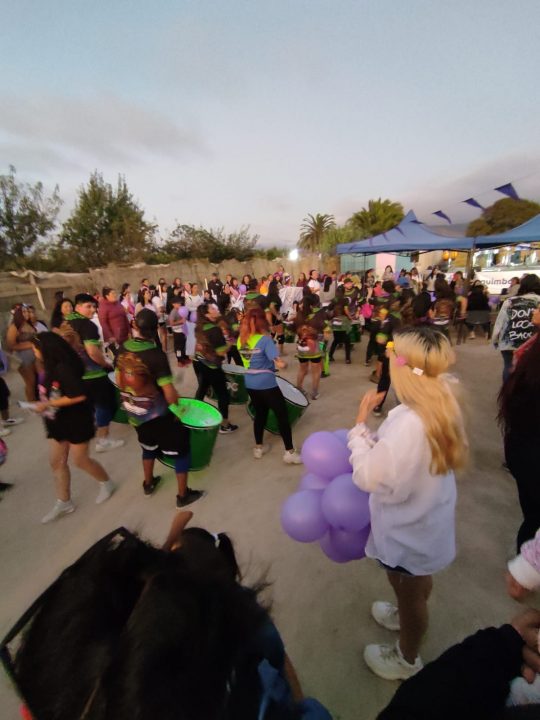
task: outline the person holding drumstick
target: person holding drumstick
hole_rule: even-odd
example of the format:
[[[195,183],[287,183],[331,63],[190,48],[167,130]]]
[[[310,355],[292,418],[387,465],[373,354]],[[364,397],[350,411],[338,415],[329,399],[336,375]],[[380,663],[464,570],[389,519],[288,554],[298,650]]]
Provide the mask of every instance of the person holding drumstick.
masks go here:
[[[275,369],[286,368],[286,362],[280,358],[278,350],[270,336],[268,323],[264,311],[261,307],[254,305],[245,312],[240,327],[240,333],[237,344],[244,365],[247,369],[245,376],[245,383],[255,411],[254,424],[255,447],[252,454],[258,460],[270,449],[262,443],[269,410],[274,412],[285,448],[283,460],[286,464],[301,464],[301,458],[294,448],[290,423],[288,417],[286,403],[275,377]]]

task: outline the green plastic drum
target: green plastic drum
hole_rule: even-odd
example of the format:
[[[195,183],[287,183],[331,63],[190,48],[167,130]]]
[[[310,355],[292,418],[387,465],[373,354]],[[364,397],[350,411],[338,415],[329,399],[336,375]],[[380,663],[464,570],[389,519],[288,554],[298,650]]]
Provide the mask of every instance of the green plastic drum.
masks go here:
[[[231,404],[235,405],[244,404],[248,401],[249,397],[245,384],[245,379],[246,367],[233,364],[223,364],[222,368],[225,374],[226,378],[227,387]]]
[[[350,336],[350,341],[353,343],[360,342],[360,323],[356,321],[353,321],[351,325]]]
[[[328,343],[324,340],[319,342],[319,346],[322,353],[322,372],[321,377],[325,378],[330,376],[330,365],[328,347]]]
[[[124,424],[128,424],[128,418],[127,414],[123,408],[121,402],[120,394],[117,385],[115,381],[115,372],[113,371],[108,374],[109,381],[115,386],[115,392],[117,404],[117,408],[114,416],[112,421]]]
[[[292,427],[304,413],[309,405],[309,402],[303,393],[291,383],[283,378],[278,376],[276,379],[278,385],[285,399],[290,426]],[[274,434],[279,436],[279,431],[277,421],[274,412],[270,409],[265,426],[265,429]],[[254,418],[254,410],[250,401],[247,406],[247,411],[251,418]]]
[[[296,334],[293,323],[288,323],[283,323],[284,327],[284,337],[285,343],[295,343]]]
[[[190,431],[190,441],[191,459],[190,470],[195,471],[203,469],[210,464],[219,429],[223,419],[221,414],[214,406],[202,401],[190,398],[180,398],[173,411]],[[174,457],[162,455],[159,459],[164,465],[174,468]]]

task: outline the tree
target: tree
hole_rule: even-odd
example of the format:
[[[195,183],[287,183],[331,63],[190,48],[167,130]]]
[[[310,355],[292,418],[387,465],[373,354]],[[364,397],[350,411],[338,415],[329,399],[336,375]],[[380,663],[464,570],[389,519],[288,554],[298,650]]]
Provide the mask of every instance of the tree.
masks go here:
[[[253,257],[258,239],[258,235],[250,235],[248,227],[242,227],[237,231],[226,234],[223,228],[215,229],[196,228],[190,225],[178,224],[166,242],[154,245],[151,251],[146,257],[150,261],[168,262],[181,259],[194,258],[208,258],[211,263],[218,263],[228,259],[247,260]]]
[[[335,220],[333,215],[327,214],[320,214],[318,213],[314,216],[311,214],[304,218],[300,230],[300,238],[297,246],[302,249],[317,253],[321,251],[321,245],[324,233],[335,226]]]
[[[321,243],[321,252],[330,255],[335,254],[336,247],[338,244],[351,242],[358,238],[356,231],[349,224],[344,226],[331,228],[324,233]]]
[[[75,251],[77,267],[72,269],[85,270],[90,267],[101,267],[113,261],[124,262],[142,260],[145,253],[150,247],[156,228],[144,219],[144,211],[137,203],[128,189],[125,178],[119,176],[116,188],[105,182],[101,174],[94,172],[91,176],[87,186],[82,186],[79,190],[78,199],[70,217],[64,224],[60,235],[62,247],[68,251]]]
[[[505,198],[496,202],[483,210],[481,217],[469,223],[465,234],[470,237],[476,237],[480,235],[488,235],[501,233],[514,228],[518,226],[540,213],[540,204],[529,200],[509,198]]]
[[[399,224],[404,216],[403,206],[398,202],[394,202],[388,199],[383,200],[380,198],[376,200],[369,200],[367,208],[363,207],[360,211],[353,214],[347,222],[361,238],[365,238],[372,237],[387,231]]]
[[[0,175],[0,266],[5,267],[20,267],[24,266],[29,254],[34,250],[40,239],[44,239],[55,227],[57,216],[62,203],[56,186],[50,198],[44,194],[43,186],[40,181],[34,185],[16,182],[16,169],[10,165],[8,175]]]

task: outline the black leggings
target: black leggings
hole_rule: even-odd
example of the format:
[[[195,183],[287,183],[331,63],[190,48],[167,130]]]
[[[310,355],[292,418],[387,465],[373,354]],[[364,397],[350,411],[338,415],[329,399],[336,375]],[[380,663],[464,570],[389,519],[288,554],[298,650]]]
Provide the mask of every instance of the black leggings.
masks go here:
[[[229,400],[229,394],[227,388],[225,375],[221,367],[211,368],[199,361],[193,363],[195,372],[198,380],[198,388],[195,397],[199,400],[204,400],[208,389],[212,387],[218,403],[218,408],[224,420],[228,420]]]
[[[279,387],[274,387],[269,389],[259,390],[247,389],[255,411],[254,424],[254,435],[256,445],[261,445],[263,441],[264,430],[268,415],[269,410],[273,411],[276,417],[279,431],[283,441],[286,450],[293,450],[292,435],[285,400]]]
[[[173,332],[173,338],[174,348],[175,354],[178,360],[183,360],[187,358],[186,351],[186,335],[182,332]]]
[[[381,369],[381,375],[377,387],[377,391],[378,393],[382,392],[386,393],[381,403],[377,407],[380,411],[387,397],[388,391],[390,387],[391,382],[390,378],[389,365],[389,359],[385,356],[381,359],[382,364]]]
[[[379,330],[371,330],[367,347],[366,352],[366,363],[370,362],[373,355],[379,355],[379,351],[380,349],[379,345],[376,340],[376,336]]]
[[[346,360],[350,360],[351,356],[351,347],[350,334],[342,330],[340,331],[333,331],[333,341],[329,353],[329,357],[332,359],[337,346],[340,343],[344,344],[345,350],[345,354]]]
[[[238,348],[233,344],[229,349],[227,353],[227,362],[230,364],[233,360],[236,365],[242,366],[243,364]]]

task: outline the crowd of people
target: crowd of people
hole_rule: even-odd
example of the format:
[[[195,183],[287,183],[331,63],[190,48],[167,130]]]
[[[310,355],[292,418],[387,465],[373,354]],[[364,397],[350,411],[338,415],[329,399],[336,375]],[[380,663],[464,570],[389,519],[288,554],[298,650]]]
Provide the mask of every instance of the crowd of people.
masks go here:
[[[59,294],[49,324],[39,320],[31,307],[15,305],[4,348],[17,362],[28,405],[44,419],[56,492],[55,507],[41,520],[46,523],[73,512],[68,459],[98,482],[97,504],[107,501],[116,489],[103,467],[89,455],[90,440],[96,435],[96,452],[115,450],[124,444],[108,432],[120,402],[142,446],[143,494],[152,495],[160,482],[153,465],[163,453],[173,459],[178,488],[175,506],[181,511],[203,495],[189,486],[190,434],[173,409],[178,401],[169,355],[180,369],[192,366],[197,380],[196,398],[203,401],[211,388],[221,415],[220,434],[231,435],[239,428],[229,420],[230,399],[223,365],[241,366],[253,410],[254,460],[269,452],[263,438],[269,412],[275,415],[287,465],[301,463],[276,371],[286,368],[289,345],[298,364],[297,387],[314,402],[340,347],[347,365],[353,365],[353,354],[365,335],[363,362],[377,388],[364,396],[348,440],[355,485],[370,493],[371,533],[365,552],[385,570],[397,604],[377,600],[372,607],[373,620],[399,635],[395,645],[367,645],[363,658],[374,673],[388,680],[407,680],[380,718],[425,718],[425,696],[437,703],[437,717],[455,717],[469,703],[479,719],[508,705],[540,704],[540,657],[533,635],[540,627],[540,614],[529,611],[498,631],[479,633],[424,668],[419,651],[428,623],[428,605],[433,575],[449,565],[455,557],[455,473],[466,467],[469,443],[456,380],[447,373],[454,360],[451,327],[482,327],[502,354],[504,371],[498,406],[507,468],[516,480],[524,520],[517,537],[517,558],[509,564],[509,593],[520,600],[540,585],[540,495],[535,478],[535,452],[540,436],[540,278],[525,275],[502,303],[491,334],[491,318],[480,323],[472,313],[492,313],[485,288],[456,272],[449,283],[436,266],[423,274],[416,266],[397,274],[388,266],[379,280],[372,269],[362,275],[310,272],[294,281],[282,267],[264,278],[212,276],[203,289],[193,283],[142,280],[135,294],[129,284],[67,299]],[[230,540],[186,526],[191,514],[181,512],[160,552],[132,537],[107,557],[93,552],[89,561],[98,595],[118,571],[123,574],[113,618],[99,651],[105,660],[94,664],[99,649],[89,647],[80,689],[55,718],[122,716],[131,702],[140,708],[140,717],[180,717],[170,703],[171,683],[185,688],[193,707],[184,717],[328,718],[328,712],[315,701],[304,701],[277,632],[254,592],[242,586]],[[68,667],[77,648],[62,631],[62,618],[93,601],[72,592],[78,573],[63,577],[43,608],[17,658],[17,681],[36,719],[47,716],[52,687],[57,708],[65,691],[60,671],[37,672],[48,649],[43,633],[64,637],[65,655],[57,667]],[[179,630],[155,644],[155,652],[180,659],[154,688],[139,689],[135,678],[149,672],[144,643],[163,625],[156,610],[167,606],[166,625]],[[478,683],[490,697],[463,682],[464,672],[491,646],[495,670],[480,673]],[[380,416],[391,385],[399,402],[376,432],[368,426],[370,415]],[[92,617],[81,617],[81,632],[98,633],[109,610],[106,602]],[[18,422],[9,412],[9,389],[0,377],[3,433]],[[186,620],[191,602],[208,608],[199,631]],[[229,599],[219,609],[209,602],[214,592]],[[208,687],[196,681],[198,673],[208,673]],[[523,653],[525,682],[517,679]],[[129,654],[134,646],[144,648],[137,659]],[[194,651],[193,634],[199,633],[200,650]]]

